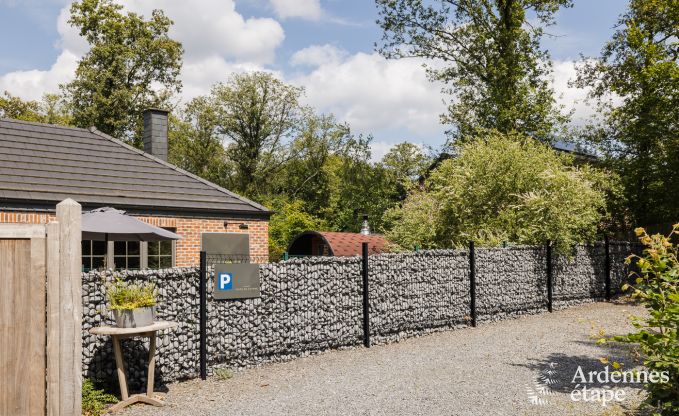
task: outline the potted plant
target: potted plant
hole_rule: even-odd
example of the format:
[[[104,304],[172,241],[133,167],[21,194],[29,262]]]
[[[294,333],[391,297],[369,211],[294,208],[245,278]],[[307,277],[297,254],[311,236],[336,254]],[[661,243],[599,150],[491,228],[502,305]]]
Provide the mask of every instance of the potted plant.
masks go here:
[[[156,296],[155,285],[151,283],[144,283],[138,284],[128,283],[118,278],[114,282],[107,285],[107,297],[110,310],[112,310],[116,325],[121,328],[133,328],[153,325],[155,314]]]

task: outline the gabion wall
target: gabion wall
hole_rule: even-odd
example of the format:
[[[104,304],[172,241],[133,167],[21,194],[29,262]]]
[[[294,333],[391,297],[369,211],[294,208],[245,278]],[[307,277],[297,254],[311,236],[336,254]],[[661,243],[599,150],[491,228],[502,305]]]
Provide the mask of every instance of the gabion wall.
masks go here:
[[[213,272],[208,270],[208,371],[221,367],[239,368],[306,355],[333,348],[353,347],[363,343],[361,258],[313,257],[260,266],[261,297],[256,299],[217,301],[212,299]],[[375,255],[369,257],[369,288],[371,339],[373,343],[384,343],[434,331],[468,325],[470,320],[470,275],[468,250],[433,250],[409,253]],[[482,322],[547,311],[546,248],[521,246],[508,248],[476,248],[476,300],[478,321]],[[156,384],[196,377],[198,373],[199,325],[199,271],[194,268],[127,272],[119,276],[125,280],[154,282],[158,289],[157,319],[180,322],[178,329],[159,333],[156,370]],[[83,273],[83,375],[113,391],[118,389],[110,338],[89,335],[88,330],[94,326],[114,324],[106,307],[106,283],[113,279],[112,272]],[[603,244],[576,247],[571,256],[553,256],[553,296],[555,308],[603,298],[605,274]],[[126,340],[123,347],[131,389],[139,389],[145,383],[148,340]],[[618,292],[628,273],[623,259],[636,247],[632,244],[612,242],[610,248],[612,293]]]
[[[526,247],[521,246],[506,248],[482,248],[476,249],[476,271],[477,287],[476,292],[477,318],[479,322],[500,320],[507,317],[541,312],[545,310],[547,302],[546,279],[546,264],[545,249],[541,247]]]
[[[433,250],[415,253],[385,254],[369,257],[369,287],[371,343],[377,343],[391,341],[425,332],[462,326],[468,322],[470,297],[469,284],[469,266],[468,253],[464,251],[446,250]]]

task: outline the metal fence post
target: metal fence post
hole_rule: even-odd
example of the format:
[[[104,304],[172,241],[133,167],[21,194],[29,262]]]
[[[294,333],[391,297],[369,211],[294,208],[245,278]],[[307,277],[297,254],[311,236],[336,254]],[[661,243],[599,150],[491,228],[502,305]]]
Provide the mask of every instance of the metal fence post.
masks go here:
[[[207,288],[206,282],[207,257],[205,251],[201,251],[200,254],[199,292],[200,312],[199,322],[200,326],[200,349],[199,353],[200,365],[200,379],[205,380],[207,376],[207,359],[206,332],[207,310]]]
[[[469,245],[469,255],[470,277],[470,306],[471,322],[473,328],[477,326],[476,295],[476,278],[475,255],[475,249],[474,242],[470,240]]]
[[[604,235],[605,259],[605,297],[606,301],[610,301],[611,297],[611,275],[610,252],[610,244],[608,234]]]
[[[552,270],[552,246],[551,241],[548,240],[546,246],[547,275],[547,285],[548,307],[548,311],[551,312],[553,311],[553,293]]]
[[[370,328],[369,305],[369,290],[368,267],[368,242],[362,242],[362,273],[363,295],[363,339],[365,347],[370,348]]]

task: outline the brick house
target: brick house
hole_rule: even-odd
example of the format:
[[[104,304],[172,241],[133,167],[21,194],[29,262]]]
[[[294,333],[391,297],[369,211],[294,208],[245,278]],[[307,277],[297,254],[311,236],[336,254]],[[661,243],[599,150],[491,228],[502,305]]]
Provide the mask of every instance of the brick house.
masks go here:
[[[253,262],[268,262],[268,222],[271,212],[262,206],[167,163],[167,130],[168,112],[161,110],[146,110],[144,114],[144,152],[94,129],[83,129],[5,119],[0,119],[0,223],[46,223],[54,217],[56,203],[69,197],[82,204],[84,210],[107,206],[114,207],[151,224],[168,229],[182,236],[178,242],[107,242],[83,241],[83,266],[85,270],[102,266],[106,253],[117,267],[134,269],[198,265],[202,232],[248,233],[250,243],[250,255]]]

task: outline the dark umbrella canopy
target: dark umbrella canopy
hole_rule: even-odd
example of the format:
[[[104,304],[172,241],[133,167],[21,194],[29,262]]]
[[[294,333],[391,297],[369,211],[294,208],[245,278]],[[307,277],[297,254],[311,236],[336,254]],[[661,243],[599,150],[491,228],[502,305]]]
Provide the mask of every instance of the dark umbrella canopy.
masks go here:
[[[125,212],[108,207],[103,207],[82,214],[82,240],[109,241],[156,241],[179,240],[180,236],[167,230],[152,225],[125,214]]]

